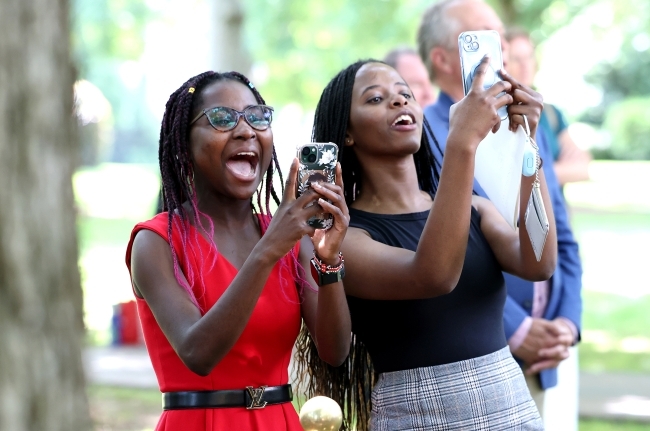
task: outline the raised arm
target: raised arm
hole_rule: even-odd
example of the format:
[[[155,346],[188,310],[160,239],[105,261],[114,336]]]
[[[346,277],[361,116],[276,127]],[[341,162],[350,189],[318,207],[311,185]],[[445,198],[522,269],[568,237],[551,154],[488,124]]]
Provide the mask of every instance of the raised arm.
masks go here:
[[[318,256],[321,261],[331,266],[335,266],[340,263],[339,254],[342,241],[346,234],[349,222],[349,212],[343,195],[341,171],[340,165],[336,166],[336,184],[320,183],[313,184],[331,204],[325,200],[318,201],[324,211],[333,215],[334,223],[330,230],[316,230],[310,238],[306,236],[302,238],[300,254],[300,262],[305,271],[305,280],[312,286],[303,290],[302,315],[305,323],[316,344],[320,358],[334,366],[339,366],[348,355],[350,346],[351,332],[351,325],[350,316],[342,281],[319,286],[312,277],[310,269],[313,252]]]
[[[443,161],[440,182],[426,223],[415,252],[385,245],[371,239],[367,232],[357,229],[350,229],[343,245],[343,252],[349,259],[345,287],[348,294],[359,297],[373,299],[412,299],[433,297],[448,293],[456,286],[463,266],[469,232],[470,223],[475,151],[481,140],[492,130],[496,131],[501,124],[497,109],[513,100],[509,94],[496,98],[499,94],[512,88],[508,82],[499,82],[487,90],[483,90],[483,81],[489,60],[486,56],[478,67],[471,91],[457,106],[450,120],[450,129]]]
[[[551,277],[555,269],[557,261],[557,236],[552,203],[546,182],[543,169],[539,169],[539,181],[544,204],[549,224],[549,229],[540,262],[536,259],[524,219],[535,176],[528,177],[522,176],[520,194],[520,213],[519,228],[515,231],[511,229],[490,201],[475,196],[474,203],[481,216],[481,228],[504,271],[508,272],[521,278],[533,281],[545,280]],[[502,70],[501,77],[511,83],[514,102],[508,109],[511,129],[515,131],[517,127],[524,127],[525,123],[524,114],[530,127],[530,135],[535,137],[543,105],[541,95],[528,87],[522,85]]]
[[[273,267],[304,235],[313,235],[314,229],[307,225],[306,220],[322,210],[318,205],[304,207],[321,196],[315,191],[310,191],[295,199],[295,183],[289,182],[285,190],[282,202],[267,231],[255,246],[227,289],[214,305],[202,315],[176,280],[170,249],[165,239],[150,231],[140,231],[135,238],[132,253],[131,265],[134,288],[147,302],[163,332],[182,361],[192,371],[200,375],[207,375],[231,349],[245,328]],[[289,176],[289,181],[295,181],[297,164],[294,160]]]

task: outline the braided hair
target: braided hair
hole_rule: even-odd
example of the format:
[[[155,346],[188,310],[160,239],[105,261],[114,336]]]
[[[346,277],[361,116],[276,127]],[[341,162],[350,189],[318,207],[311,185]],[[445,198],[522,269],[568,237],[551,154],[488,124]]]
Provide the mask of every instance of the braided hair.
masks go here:
[[[333,398],[342,406],[344,419],[343,430],[350,430],[355,421],[357,431],[367,431],[371,407],[371,392],[377,377],[370,357],[364,344],[353,333],[349,358],[339,367],[333,367],[327,364],[318,357],[315,344],[303,328],[297,343],[296,357],[300,382],[305,388],[308,396],[323,395]],[[357,73],[362,66],[369,63],[386,63],[376,60],[369,59],[358,61],[339,72],[329,83],[324,90],[317,106],[312,134],[312,142],[334,142],[340,147],[339,160],[341,164],[346,204],[350,205],[362,191],[362,168],[353,148],[345,145],[345,139],[349,126],[352,98],[352,91]],[[441,165],[433,156],[428,134],[432,137],[434,143],[439,151],[440,146],[427,122],[424,118],[426,133],[422,133],[420,148],[413,156],[420,188],[434,197],[438,185]]]
[[[199,211],[196,191],[193,186],[194,170],[190,152],[190,122],[203,101],[202,93],[206,87],[218,81],[229,80],[242,83],[250,89],[259,104],[267,104],[253,84],[243,75],[237,72],[220,73],[209,71],[192,77],[171,95],[167,103],[161,126],[159,145],[159,160],[162,184],[162,210],[168,212],[168,238],[173,261],[175,278],[188,293],[193,303],[201,309],[192,288],[195,282],[195,275],[190,264],[190,253],[195,253],[200,247],[188,247],[191,213],[193,213],[196,226],[203,231],[212,242],[214,253],[212,263],[216,261],[216,245],[213,240],[214,234],[214,226],[211,218]],[[274,146],[272,160],[258,189],[251,200],[252,211],[265,217],[258,217],[263,233],[270,223],[270,199],[279,205],[280,200],[273,184],[274,172],[278,172],[282,189],[284,183]],[[183,279],[179,265],[179,255],[172,240],[172,229],[177,229],[180,233],[186,270],[187,282]],[[295,271],[300,266],[292,249],[293,264]],[[198,241],[198,230],[194,230],[194,242]],[[190,211],[182,204],[189,202]]]

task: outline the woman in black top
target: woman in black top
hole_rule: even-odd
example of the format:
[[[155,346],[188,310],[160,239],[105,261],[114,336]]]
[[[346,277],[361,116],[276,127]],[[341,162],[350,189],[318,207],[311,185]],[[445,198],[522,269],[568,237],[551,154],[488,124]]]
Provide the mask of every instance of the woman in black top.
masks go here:
[[[529,280],[547,280],[554,270],[557,255],[554,223],[550,202],[541,170],[542,192],[551,225],[541,261],[537,262],[524,224],[515,232],[489,201],[473,195],[474,154],[482,138],[502,125],[496,109],[508,103],[511,129],[523,124],[526,115],[534,136],[542,106],[540,95],[503,73],[503,81],[484,91],[482,81],[489,59],[481,61],[470,93],[455,107],[442,166],[435,166],[426,135],[422,110],[399,74],[387,65],[374,60],[355,63],[339,73],[324,90],[316,111],[313,139],[318,142],[332,141],[340,145],[345,197],[350,208],[350,226],[343,247],[347,265],[345,287],[351,313],[354,344],[350,358],[343,367],[313,374],[311,389],[333,397],[344,405],[348,419],[354,408],[358,430],[369,428],[373,430],[542,429],[541,421],[520,370],[508,350],[501,321],[506,295],[502,269]],[[524,214],[534,177],[521,177],[521,214]]]

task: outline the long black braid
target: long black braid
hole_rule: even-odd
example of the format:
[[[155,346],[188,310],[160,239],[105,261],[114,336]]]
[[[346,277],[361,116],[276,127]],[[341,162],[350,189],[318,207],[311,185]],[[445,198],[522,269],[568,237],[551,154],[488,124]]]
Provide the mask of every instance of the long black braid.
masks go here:
[[[202,102],[202,93],[205,88],[213,83],[224,80],[232,80],[246,85],[254,95],[258,104],[267,104],[253,84],[243,75],[237,72],[220,73],[209,71],[192,77],[171,95],[167,103],[161,126],[159,145],[159,160],[162,184],[162,210],[168,212],[168,238],[174,264],[174,270],[177,281],[186,289],[195,305],[201,309],[193,292],[194,276],[191,272],[192,265],[186,265],[186,270],[190,272],[185,274],[189,284],[184,281],[179,268],[178,255],[172,240],[172,228],[179,229],[182,239],[183,255],[188,264],[190,256],[188,246],[188,231],[190,214],[183,204],[188,201],[195,216],[196,225],[206,233],[207,238],[212,239],[214,234],[214,228],[209,217],[205,216],[198,210],[196,192],[193,186],[194,168],[191,160],[189,139],[191,119],[197,114]],[[265,177],[257,191],[256,205],[251,202],[254,212],[268,216],[259,218],[264,232],[270,221],[270,199],[279,205],[280,199],[273,185],[273,177],[276,170],[279,175],[282,193],[284,188],[284,182],[275,150],[273,146],[272,161],[267,169]],[[297,259],[292,251],[294,266],[296,270]],[[202,219],[206,219],[209,227],[205,228]]]
[[[298,375],[309,397],[316,395],[330,396],[342,406],[344,417],[343,430],[350,430],[355,421],[357,431],[366,431],[369,423],[371,404],[371,392],[377,377],[372,362],[365,346],[353,333],[349,358],[339,367],[333,367],[327,364],[318,357],[316,346],[304,328],[297,342]],[[341,163],[345,198],[348,205],[352,203],[362,190],[362,168],[352,147],[345,145],[346,133],[349,127],[353,87],[358,70],[367,63],[384,63],[377,60],[369,59],[359,61],[349,66],[337,74],[324,89],[316,109],[312,137],[313,142],[334,142],[340,147],[339,159]],[[441,168],[441,164],[434,158],[430,144],[428,134],[433,138],[434,145],[442,153],[440,146],[425,118],[420,148],[413,156],[420,188],[434,196],[438,186]]]

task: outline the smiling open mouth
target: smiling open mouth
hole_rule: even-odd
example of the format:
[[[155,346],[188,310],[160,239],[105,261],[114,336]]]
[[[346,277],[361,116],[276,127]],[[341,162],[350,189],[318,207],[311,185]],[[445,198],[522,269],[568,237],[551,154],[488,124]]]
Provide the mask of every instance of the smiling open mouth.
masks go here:
[[[414,122],[411,116],[406,114],[403,114],[396,118],[392,125],[410,125],[414,123]]]
[[[243,179],[248,179],[254,177],[257,171],[258,163],[258,156],[252,152],[240,152],[229,159],[226,164],[227,167],[234,175]]]

